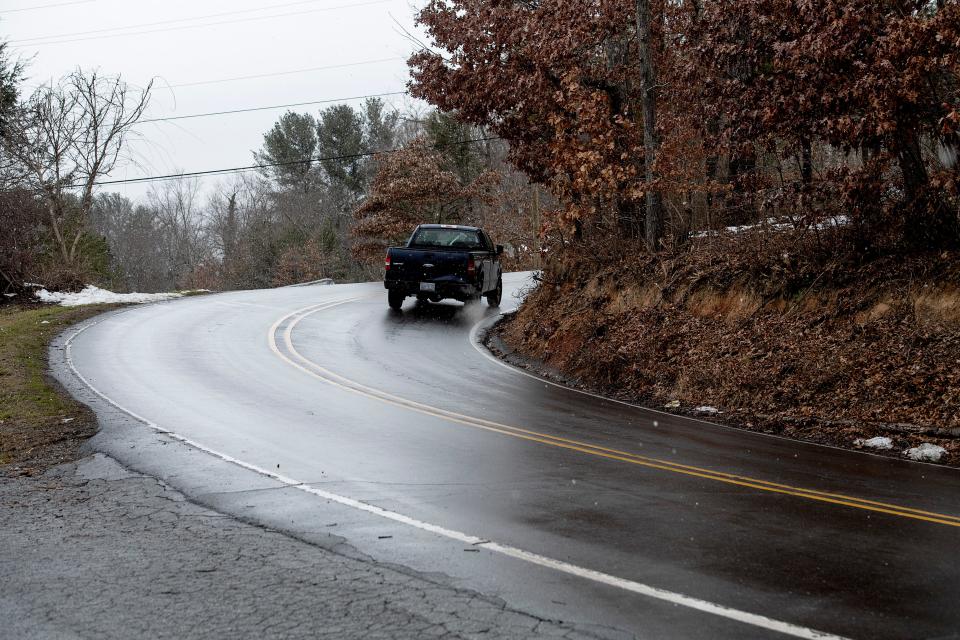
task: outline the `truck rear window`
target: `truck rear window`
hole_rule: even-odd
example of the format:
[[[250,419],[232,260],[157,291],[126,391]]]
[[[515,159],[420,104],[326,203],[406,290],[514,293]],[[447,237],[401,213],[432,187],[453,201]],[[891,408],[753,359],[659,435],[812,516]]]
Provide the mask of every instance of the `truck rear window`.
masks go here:
[[[415,234],[410,243],[410,247],[429,248],[458,248],[470,250],[481,250],[485,248],[479,232],[447,228],[421,228]]]

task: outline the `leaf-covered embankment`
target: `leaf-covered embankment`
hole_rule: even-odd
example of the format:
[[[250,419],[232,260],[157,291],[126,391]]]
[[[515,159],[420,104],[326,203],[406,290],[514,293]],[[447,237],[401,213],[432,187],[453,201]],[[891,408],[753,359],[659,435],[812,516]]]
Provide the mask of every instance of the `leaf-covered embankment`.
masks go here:
[[[762,259],[739,238],[717,238],[703,246],[656,258],[643,255],[615,261],[599,255],[589,265],[572,263],[545,274],[542,284],[532,291],[516,315],[497,329],[505,345],[599,392],[661,408],[680,401],[676,411],[694,413],[697,407],[712,406],[723,412],[709,418],[750,429],[852,448],[856,439],[890,436],[895,456],[923,441],[938,444],[949,451],[943,461],[956,464],[960,457],[960,255],[950,253],[881,259],[852,268],[848,262],[795,263],[805,248],[785,235],[765,251]]]

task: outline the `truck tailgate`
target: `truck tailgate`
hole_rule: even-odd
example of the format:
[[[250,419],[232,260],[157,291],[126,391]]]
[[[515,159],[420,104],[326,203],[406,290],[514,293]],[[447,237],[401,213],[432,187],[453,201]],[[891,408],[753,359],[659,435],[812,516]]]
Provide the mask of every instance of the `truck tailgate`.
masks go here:
[[[467,277],[467,258],[470,253],[463,251],[445,251],[393,248],[390,251],[391,259],[391,268],[387,275],[389,279],[412,281],[430,281],[447,276]]]

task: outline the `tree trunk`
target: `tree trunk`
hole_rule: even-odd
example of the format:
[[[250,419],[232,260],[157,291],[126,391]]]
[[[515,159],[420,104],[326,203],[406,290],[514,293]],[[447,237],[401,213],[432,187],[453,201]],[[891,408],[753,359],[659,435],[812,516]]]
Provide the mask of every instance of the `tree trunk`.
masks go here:
[[[897,158],[903,179],[906,215],[910,217],[905,221],[904,236],[909,245],[916,248],[935,248],[947,246],[956,246],[960,240],[960,224],[956,211],[947,206],[935,191],[929,188],[929,178],[923,158],[918,135],[911,131],[901,131],[897,137]]]
[[[880,145],[872,144],[865,144],[860,147],[860,158],[862,167],[865,169],[873,159],[879,156],[881,149]]]
[[[58,219],[58,212],[57,207],[53,204],[48,204],[48,214],[52,230],[63,260],[65,264],[69,263],[70,259],[65,239],[62,233]]]
[[[812,156],[812,146],[809,139],[804,139],[801,143],[800,165],[801,173],[801,178],[803,186],[809,186],[812,182],[813,175]]]
[[[537,268],[541,268],[542,264],[541,242],[540,231],[541,227],[540,222],[540,194],[538,185],[533,183],[533,208],[532,212],[533,218],[533,242],[535,253],[535,259],[534,263]]]
[[[728,182],[731,187],[725,199],[726,213],[724,217],[726,224],[732,224],[736,225],[754,222],[757,218],[747,181],[751,179],[756,167],[756,157],[751,147],[746,146],[741,148],[735,148],[731,153],[728,172]]]
[[[898,163],[902,173],[905,195],[909,206],[919,202],[923,195],[927,181],[927,172],[922,157],[919,140],[916,134],[909,132],[902,132],[898,137]]]
[[[707,155],[705,161],[705,172],[708,183],[712,183],[717,178],[719,167],[719,157],[716,151],[717,144],[716,140],[719,135],[720,129],[719,117],[710,117],[706,122],[704,126],[704,133],[708,141],[707,150]],[[706,196],[706,201],[707,215],[712,216],[712,210],[714,202],[713,189],[708,189]]]
[[[636,13],[638,48],[640,68],[640,91],[644,130],[644,162],[647,191],[646,197],[645,238],[648,249],[653,252],[661,247],[664,230],[663,209],[662,198],[658,188],[654,186],[658,177],[656,172],[655,165],[660,142],[656,129],[656,106],[657,100],[656,71],[653,55],[650,0],[636,0]]]
[[[633,200],[625,198],[617,198],[614,204],[614,213],[616,217],[618,227],[625,237],[630,238],[639,238],[642,231],[639,218],[639,204]]]
[[[628,238],[637,238],[641,236],[642,230],[640,220],[640,207],[630,199],[617,197],[612,204],[613,211],[618,229]],[[629,98],[632,89],[630,79],[626,78],[620,83],[603,83],[602,87],[609,100],[612,125],[621,117],[629,118],[633,115]],[[605,47],[608,73],[613,73],[620,65],[629,64],[628,54],[629,42],[618,38],[609,38],[605,43]],[[629,152],[617,138],[617,154]]]

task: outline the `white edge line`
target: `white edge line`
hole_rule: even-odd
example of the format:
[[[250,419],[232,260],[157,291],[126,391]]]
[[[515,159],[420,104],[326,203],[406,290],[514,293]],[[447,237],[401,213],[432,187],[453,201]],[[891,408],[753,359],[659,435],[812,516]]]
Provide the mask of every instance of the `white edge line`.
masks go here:
[[[64,345],[65,361],[71,372],[96,395],[113,407],[156,431],[219,459],[269,478],[295,489],[359,510],[469,545],[591,581],[670,603],[794,637],[815,640],[847,640],[846,638],[739,610],[589,569],[423,521],[350,498],[312,487],[294,479],[209,448],[189,438],[180,435],[118,404],[96,388],[79,372],[73,362],[71,351],[73,341],[84,332],[102,321],[98,320],[80,328],[67,339]],[[332,308],[356,300],[349,299],[335,302],[319,304],[312,308],[316,311]],[[305,310],[300,310],[281,319],[286,319]],[[271,337],[279,323],[271,327]],[[290,361],[276,350],[283,360]]]
[[[732,608],[629,580],[484,539],[414,519],[404,515],[318,489],[300,486],[304,490],[327,499],[393,520],[501,554],[578,577],[674,604],[799,638],[832,639],[842,639],[842,637]],[[278,319],[270,329],[268,335],[268,343],[274,353],[287,363],[309,375],[325,382],[329,381],[295,362],[281,352],[275,341],[276,332],[285,321],[298,316],[297,321],[327,308],[309,307],[289,313]],[[289,328],[285,338],[290,339]]]

